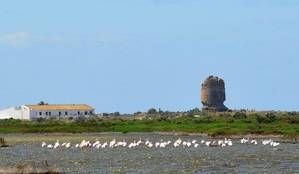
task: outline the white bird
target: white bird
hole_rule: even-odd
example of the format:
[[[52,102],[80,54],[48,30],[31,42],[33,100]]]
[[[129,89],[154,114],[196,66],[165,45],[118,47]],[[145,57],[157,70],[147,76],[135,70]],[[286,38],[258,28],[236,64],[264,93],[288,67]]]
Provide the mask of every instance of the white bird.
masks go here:
[[[209,147],[211,143],[212,142],[209,141],[205,142],[205,145]]]
[[[196,143],[194,145],[195,149],[196,148],[200,145]]]
[[[84,140],[82,140],[78,147],[81,148],[86,147],[88,142]]]
[[[225,138],[224,143],[227,144],[228,144],[228,142],[227,138]]]
[[[180,138],[175,141],[180,145],[182,142],[182,140]]]
[[[201,140],[201,144],[204,144],[206,142],[203,140]]]
[[[149,148],[152,148],[153,146],[152,142],[151,144],[150,142],[148,145]]]
[[[58,139],[54,145],[54,149],[58,148],[60,146],[59,141]]]
[[[127,146],[127,142],[123,141],[123,142],[122,146],[125,147]]]
[[[232,146],[232,141],[230,140],[229,139],[227,145],[230,146]]]
[[[268,140],[263,140],[262,143],[263,145],[267,145],[270,144],[271,146],[271,142],[272,142],[274,141],[270,139]]]
[[[47,146],[48,145],[44,142],[43,141],[41,147],[43,147],[43,148]]]
[[[161,144],[160,142],[160,148],[165,148],[166,147],[166,143],[162,142]]]
[[[101,146],[101,144],[98,144],[94,147],[97,149],[99,149]]]
[[[70,142],[69,144],[68,142],[65,146],[65,148],[70,148],[71,146]]]
[[[128,146],[128,148],[133,148],[135,146],[134,143],[130,143]]]
[[[105,147],[109,144],[106,142],[103,144],[102,144],[101,148],[107,148]]]
[[[93,143],[92,147],[96,147],[99,143],[100,145],[100,141],[95,141],[97,142]]]
[[[47,147],[47,148],[52,149],[53,147],[53,145],[52,144],[48,144]]]
[[[251,144],[257,145],[258,144],[256,140],[251,140]]]
[[[142,142],[140,138],[139,141],[138,140],[137,145],[140,145]]]
[[[109,147],[112,148],[113,148],[114,144],[115,146],[116,140],[114,139],[109,143]]]
[[[197,141],[198,140],[192,140],[192,144],[195,144]]]

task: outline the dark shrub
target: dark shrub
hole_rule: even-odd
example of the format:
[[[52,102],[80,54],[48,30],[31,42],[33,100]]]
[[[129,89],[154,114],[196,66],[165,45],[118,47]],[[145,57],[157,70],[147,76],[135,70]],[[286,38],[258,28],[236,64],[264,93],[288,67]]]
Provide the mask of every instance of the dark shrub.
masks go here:
[[[73,120],[75,118],[71,117],[66,118],[69,120]]]
[[[252,120],[249,120],[247,119],[243,121],[246,123],[252,123]]]
[[[273,113],[268,113],[267,112],[266,117],[269,121],[269,122],[273,122],[277,120],[276,117],[277,116]]]
[[[199,108],[195,108],[186,112],[188,113],[186,114],[191,115],[200,115],[201,113],[200,109]]]
[[[40,123],[45,121],[47,119],[40,117],[35,119],[37,120],[36,121]]]
[[[243,119],[247,118],[247,117],[246,113],[241,112],[237,112],[233,114],[233,118],[238,119]]]
[[[276,117],[275,114],[271,113],[267,113],[265,116],[257,115],[256,118],[257,122],[260,123],[271,123],[275,121],[276,121]]]
[[[286,117],[286,122],[290,124],[299,124],[299,116],[290,116]]]
[[[227,123],[234,123],[234,119],[229,119],[228,118]]]
[[[132,115],[138,115],[143,113],[139,111],[137,112],[136,112]]]
[[[120,116],[121,115],[120,112],[115,112],[110,114],[112,116]]]
[[[149,109],[147,113],[150,114],[157,114],[157,110],[154,108],[150,108],[152,109]]]
[[[86,121],[86,117],[82,116],[78,116],[80,117],[75,118],[75,120],[77,123],[81,123]]]
[[[267,121],[266,117],[260,115],[256,115],[256,119],[258,123],[266,123],[266,119]]]

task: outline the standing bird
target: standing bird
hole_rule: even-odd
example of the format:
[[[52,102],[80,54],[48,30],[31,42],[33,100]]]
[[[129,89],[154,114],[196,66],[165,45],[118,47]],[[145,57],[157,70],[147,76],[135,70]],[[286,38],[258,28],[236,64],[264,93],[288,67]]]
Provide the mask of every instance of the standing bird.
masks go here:
[[[65,148],[70,148],[71,146],[71,144],[70,143],[66,143]]]
[[[54,145],[54,149],[58,148],[60,146],[59,141],[58,139]]]
[[[113,148],[114,144],[115,146],[116,140],[114,139],[109,143],[109,147],[112,148]]]
[[[48,144],[47,147],[47,148],[52,149],[53,147],[53,145],[52,144]]]
[[[43,141],[41,147],[43,148],[47,146],[48,145],[44,142]]]

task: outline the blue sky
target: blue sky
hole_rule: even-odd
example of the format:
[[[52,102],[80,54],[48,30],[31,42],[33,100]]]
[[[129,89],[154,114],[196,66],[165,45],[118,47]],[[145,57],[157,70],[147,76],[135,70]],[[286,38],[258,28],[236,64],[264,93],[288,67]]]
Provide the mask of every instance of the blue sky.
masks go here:
[[[29,0],[23,1],[12,0],[0,2],[0,78],[2,79],[0,91],[0,108],[38,102],[42,100],[51,103],[88,103],[95,107],[98,112],[108,112],[119,111],[123,113],[147,110],[152,107],[175,111],[186,110],[201,106],[199,94],[202,81],[209,75],[218,75],[226,81],[227,99],[225,103],[228,107],[235,109],[245,108],[261,110],[299,110],[299,1],[293,0],[141,0],[113,0],[61,1],[55,0],[47,1]]]

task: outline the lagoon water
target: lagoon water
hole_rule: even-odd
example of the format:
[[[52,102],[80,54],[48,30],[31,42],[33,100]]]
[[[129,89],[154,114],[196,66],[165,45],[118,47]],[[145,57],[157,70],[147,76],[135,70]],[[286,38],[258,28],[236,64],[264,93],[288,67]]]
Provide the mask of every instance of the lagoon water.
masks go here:
[[[127,148],[101,149],[92,149],[94,148],[82,149],[73,148],[67,149],[51,149],[41,148],[41,142],[54,143],[58,138],[61,142],[69,140],[72,144],[80,142],[83,139],[94,141],[97,137],[101,142],[110,141],[114,138],[120,141],[123,140],[130,141],[149,138],[150,141],[170,140],[173,141],[179,137],[183,140],[191,140],[196,139],[199,141],[203,139],[207,140],[209,137],[195,136],[182,136],[151,134],[107,134],[65,135],[39,135],[30,134],[32,135],[4,135],[8,142],[15,144],[11,147],[5,148],[0,148],[0,167],[15,166],[18,164],[30,164],[39,165],[45,163],[46,160],[49,165],[66,173],[128,173],[132,174],[137,173],[232,173],[299,173],[299,144],[286,142],[277,147],[265,146],[259,143],[258,145],[249,145],[241,144],[239,139],[233,139],[233,146],[229,147],[208,147],[201,145],[197,148],[192,147],[188,148],[168,146],[167,148],[148,148],[142,146],[132,149]],[[275,139],[279,142],[281,140]],[[258,140],[259,142],[263,139]]]

